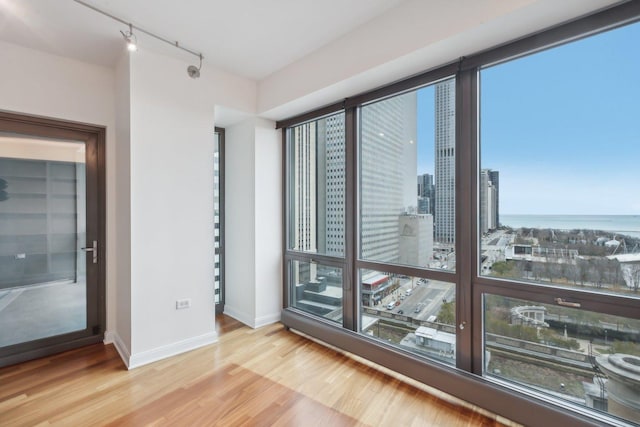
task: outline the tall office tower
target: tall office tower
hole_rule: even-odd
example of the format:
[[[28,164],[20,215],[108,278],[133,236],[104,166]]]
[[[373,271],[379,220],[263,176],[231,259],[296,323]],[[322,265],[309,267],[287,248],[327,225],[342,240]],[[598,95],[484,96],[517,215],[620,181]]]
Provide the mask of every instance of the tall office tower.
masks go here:
[[[367,259],[388,262],[399,262],[399,242],[400,216],[406,212],[415,212],[417,205],[416,185],[417,167],[417,95],[413,92],[364,106],[361,111],[361,233],[362,238],[361,245],[362,256]]]
[[[434,215],[435,211],[435,187],[433,177],[431,174],[423,174],[417,176],[418,186],[418,214],[429,214]]]
[[[317,248],[317,226],[316,221],[317,185],[317,168],[318,164],[317,147],[317,122],[311,122],[291,128],[291,153],[292,165],[291,176],[291,189],[293,196],[291,203],[292,212],[290,224],[290,246],[295,250],[309,252],[315,252]]]
[[[400,216],[408,212],[415,212],[417,208],[415,182],[417,171],[417,117],[417,98],[415,92],[365,106],[362,111],[362,172],[361,180],[362,202],[362,252],[365,258],[398,263],[399,253],[399,231]],[[296,250],[339,256],[344,256],[345,224],[345,128],[344,115],[339,114],[291,128],[290,141],[291,174],[290,179],[293,197],[291,201],[290,246]],[[298,281],[313,280],[314,270],[294,272]]]
[[[487,169],[482,169],[480,175],[479,197],[480,201],[480,229],[481,233],[485,233],[498,227],[498,223],[497,220],[499,216],[498,211],[498,188],[492,180],[492,176],[498,177],[498,172]]]
[[[495,192],[495,220],[494,218],[495,225],[494,229],[500,227],[499,208],[499,171],[490,170],[489,174],[489,178],[493,185]]]
[[[318,197],[317,178],[318,164],[322,165],[323,160],[318,158],[317,122],[310,122],[291,128],[290,133],[290,155],[291,161],[290,178],[291,192],[293,197],[291,201],[290,234],[289,246],[295,250],[307,252],[316,252],[318,248],[317,216],[316,212]],[[293,263],[293,280],[297,283],[307,282],[316,278],[315,264]]]
[[[317,154],[318,160],[317,164],[318,182],[318,252],[334,256],[344,256],[345,224],[345,123],[343,114],[339,114],[328,117],[317,122]]]
[[[435,240],[440,243],[455,244],[455,118],[455,80],[452,79],[436,84],[435,89]]]
[[[289,245],[296,250],[338,256],[344,256],[344,240],[345,230],[344,226],[345,166],[345,127],[343,114],[338,114],[290,128],[290,156],[291,162],[290,181],[293,197],[291,201],[290,240]],[[294,276],[296,283],[304,283],[315,280],[318,272],[315,264],[294,264]]]

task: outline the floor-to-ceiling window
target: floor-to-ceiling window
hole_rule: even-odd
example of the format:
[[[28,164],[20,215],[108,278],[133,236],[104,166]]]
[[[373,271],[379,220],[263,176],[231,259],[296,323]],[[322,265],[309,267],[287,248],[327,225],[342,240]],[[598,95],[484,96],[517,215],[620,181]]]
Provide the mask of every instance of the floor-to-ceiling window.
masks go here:
[[[224,309],[224,293],[225,289],[224,274],[224,137],[225,133],[223,128],[216,127],[214,135],[214,175],[213,179],[214,185],[214,287],[214,294],[216,309],[216,313],[222,313]]]
[[[527,425],[640,425],[640,201],[639,197],[640,97],[640,4],[631,2],[467,58],[278,124],[285,129],[286,230],[284,323]]]
[[[640,424],[640,311],[637,298],[640,285],[640,144],[640,49],[640,23],[635,24],[480,69],[480,137],[478,263],[482,283],[485,359],[483,376],[531,392],[540,393],[579,408],[590,408]]]
[[[288,196],[287,204],[289,223],[287,230],[287,247],[290,255],[287,259],[286,274],[291,287],[288,304],[298,309],[323,319],[342,324],[343,316],[343,298],[345,239],[346,228],[345,219],[345,114],[337,113],[295,125],[286,130],[289,143],[287,148],[288,168],[287,174]]]
[[[456,351],[455,305],[456,298],[454,273],[456,268],[455,237],[455,78],[449,78],[414,90],[366,103],[358,108],[358,218],[357,285],[359,289],[359,331],[400,349],[449,364],[455,365]],[[445,279],[432,277],[429,270],[446,270]]]

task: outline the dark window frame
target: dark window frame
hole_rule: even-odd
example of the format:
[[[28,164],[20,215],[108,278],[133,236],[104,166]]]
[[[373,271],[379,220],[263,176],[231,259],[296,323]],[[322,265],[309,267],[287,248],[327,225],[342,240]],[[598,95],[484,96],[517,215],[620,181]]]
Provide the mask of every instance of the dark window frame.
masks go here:
[[[556,297],[579,302],[584,309],[609,314],[638,318],[640,299],[627,296],[593,293],[578,289],[564,288],[481,276],[479,270],[478,185],[479,181],[478,84],[480,68],[511,60],[635,22],[640,21],[640,2],[627,2],[469,56],[418,75],[277,123],[277,128],[283,128],[283,146],[287,144],[286,128],[340,110],[345,110],[346,174],[346,216],[344,272],[348,278],[344,285],[344,321],[342,327],[319,322],[317,318],[288,307],[289,289],[286,272],[289,260],[321,258],[288,251],[285,238],[284,262],[285,276],[282,321],[287,326],[301,331],[518,422],[534,425],[567,423],[571,425],[600,425],[613,422],[608,416],[568,408],[561,403],[508,387],[483,377],[483,294],[493,294],[553,304]],[[358,109],[362,104],[425,86],[452,74],[456,74],[456,272],[446,272],[391,265],[357,259],[359,240],[357,160]],[[358,333],[359,303],[357,280],[360,267],[447,281],[456,281],[456,317],[458,325],[457,342],[457,368],[448,367],[419,357],[377,341],[373,341]],[[283,155],[283,182],[284,230],[288,229],[287,157]],[[537,413],[534,421],[526,414]]]

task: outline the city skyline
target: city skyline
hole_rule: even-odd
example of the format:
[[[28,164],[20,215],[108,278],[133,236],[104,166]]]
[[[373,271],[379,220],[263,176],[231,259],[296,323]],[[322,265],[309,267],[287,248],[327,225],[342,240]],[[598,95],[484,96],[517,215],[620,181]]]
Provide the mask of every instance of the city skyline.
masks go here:
[[[481,169],[499,169],[501,176],[500,213],[506,215],[640,215],[640,193],[635,188],[635,183],[640,182],[640,122],[637,118],[637,101],[640,97],[640,55],[629,54],[638,51],[635,41],[640,40],[640,25],[636,24],[481,70],[480,85],[481,90],[480,105]],[[418,90],[418,174],[434,174],[434,85]]]

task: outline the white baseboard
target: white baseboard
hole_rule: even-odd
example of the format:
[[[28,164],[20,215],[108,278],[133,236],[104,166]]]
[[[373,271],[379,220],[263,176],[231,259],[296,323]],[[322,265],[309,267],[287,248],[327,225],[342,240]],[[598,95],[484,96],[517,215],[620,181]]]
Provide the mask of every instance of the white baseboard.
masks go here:
[[[132,369],[160,360],[193,350],[197,348],[212,344],[218,342],[218,337],[217,332],[214,331],[209,333],[187,339],[131,355],[129,358],[128,369]]]
[[[280,322],[281,318],[281,312],[279,311],[275,313],[268,315],[259,317],[255,319],[255,327],[253,328],[258,328],[275,323]]]
[[[107,331],[105,332],[104,341],[103,339],[104,344],[113,344],[121,358],[126,365],[127,369],[130,369],[130,353],[127,347],[119,336],[116,332]]]
[[[254,321],[253,317],[236,309],[232,307],[225,303],[224,310],[224,314],[229,316],[254,329]]]
[[[224,314],[229,316],[254,329],[274,323],[281,321],[281,312],[274,313],[269,315],[255,318],[254,317],[235,309],[226,304],[225,303],[224,310]]]

